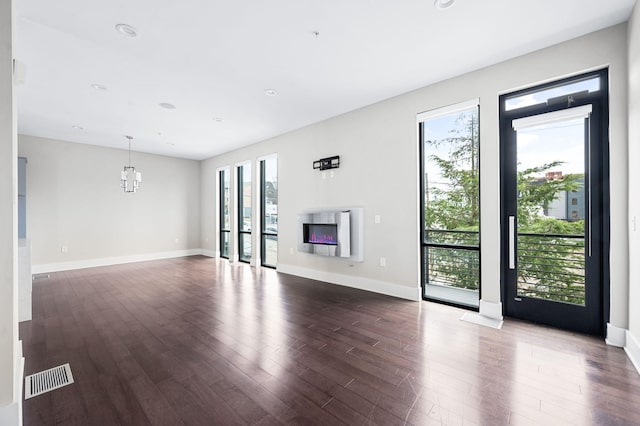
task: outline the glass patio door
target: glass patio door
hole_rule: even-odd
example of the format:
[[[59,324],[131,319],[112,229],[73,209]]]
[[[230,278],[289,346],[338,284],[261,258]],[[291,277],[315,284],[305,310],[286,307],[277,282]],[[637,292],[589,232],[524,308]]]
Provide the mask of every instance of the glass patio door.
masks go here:
[[[599,91],[593,95],[578,99],[569,94],[564,102],[550,102],[509,112],[503,111],[501,122],[501,136],[503,292],[506,315],[571,330],[593,334],[603,334],[603,303],[604,285],[603,263],[605,199],[603,155],[603,108]]]

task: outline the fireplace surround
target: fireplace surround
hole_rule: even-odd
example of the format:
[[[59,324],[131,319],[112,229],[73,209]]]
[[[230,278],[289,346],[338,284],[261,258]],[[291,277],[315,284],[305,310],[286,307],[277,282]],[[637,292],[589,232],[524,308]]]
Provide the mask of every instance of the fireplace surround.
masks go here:
[[[363,261],[363,219],[364,215],[363,208],[351,207],[350,208],[322,209],[309,209],[298,214],[298,251],[315,255],[335,257],[359,262]]]

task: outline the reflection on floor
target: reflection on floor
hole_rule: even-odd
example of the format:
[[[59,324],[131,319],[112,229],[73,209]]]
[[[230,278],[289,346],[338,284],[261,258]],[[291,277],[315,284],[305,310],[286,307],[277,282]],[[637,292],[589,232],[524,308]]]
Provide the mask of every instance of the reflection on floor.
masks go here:
[[[458,320],[465,311],[427,302],[413,302],[277,273],[273,270],[198,256],[55,273],[47,280],[33,282],[33,320],[20,325],[28,374],[70,362],[75,383],[23,402],[25,425],[82,424],[203,424],[210,425],[247,424],[370,424],[387,425],[472,424],[485,425],[520,424],[640,424],[640,377],[621,348],[608,347],[600,339],[507,320],[501,331]]]

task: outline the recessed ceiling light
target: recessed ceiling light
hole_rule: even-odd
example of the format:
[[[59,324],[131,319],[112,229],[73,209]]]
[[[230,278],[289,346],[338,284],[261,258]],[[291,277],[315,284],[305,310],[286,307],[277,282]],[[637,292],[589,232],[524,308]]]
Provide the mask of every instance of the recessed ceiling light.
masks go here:
[[[170,142],[166,142],[167,145],[171,146],[175,146],[175,143]]]
[[[170,103],[163,103],[165,102],[157,104],[162,108],[167,109],[168,109],[172,110],[176,108],[175,105],[174,105]]]
[[[435,0],[434,5],[435,8],[440,10],[444,10],[449,8],[454,5],[454,4],[456,0]]]
[[[272,89],[267,89],[263,92],[268,96],[272,96],[271,97],[278,95],[277,94],[276,90]]]
[[[130,37],[132,38],[137,36],[137,30],[133,27],[127,24],[120,23],[115,26],[115,29],[120,33],[125,36]]]
[[[84,130],[84,128],[80,126],[76,125],[73,125],[72,128],[76,130]]]
[[[213,118],[214,122],[218,123],[222,123],[223,121],[223,119],[219,117],[215,117]]]
[[[103,85],[95,83],[90,85],[92,86],[91,87],[96,90],[103,91],[107,90],[107,87]]]

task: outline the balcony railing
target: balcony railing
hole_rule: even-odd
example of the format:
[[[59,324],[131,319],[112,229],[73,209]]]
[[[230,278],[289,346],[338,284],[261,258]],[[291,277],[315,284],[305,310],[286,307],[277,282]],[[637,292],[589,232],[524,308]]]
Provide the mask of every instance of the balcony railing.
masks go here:
[[[518,253],[518,265],[517,292],[518,296],[532,297],[584,305],[585,299],[585,239],[583,235],[518,233],[517,249]]]
[[[517,282],[518,296],[539,298],[577,304],[584,304],[585,290],[585,240],[583,235],[519,233],[517,244],[517,265],[518,275]],[[480,278],[479,257],[479,232],[472,231],[426,229],[423,247],[426,284],[432,284],[478,291]]]
[[[423,245],[424,255],[426,284],[432,284],[474,290],[479,290],[479,231],[450,230],[428,229],[425,232],[425,240]]]

